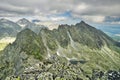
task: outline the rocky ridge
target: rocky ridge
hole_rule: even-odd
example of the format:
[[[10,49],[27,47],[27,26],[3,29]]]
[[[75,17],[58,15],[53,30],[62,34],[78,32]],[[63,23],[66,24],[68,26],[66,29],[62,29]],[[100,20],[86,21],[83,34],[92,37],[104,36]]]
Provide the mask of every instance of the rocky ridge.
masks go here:
[[[20,78],[24,80],[28,80],[29,78],[33,78],[30,80],[38,79],[53,80],[57,79],[59,79],[57,80],[70,78],[70,80],[91,80],[100,79],[107,78],[103,76],[103,73],[107,75],[107,71],[113,70],[114,73],[118,75],[118,80],[119,78],[119,72],[116,73],[116,71],[120,71],[119,70],[120,63],[119,65],[120,58],[119,49],[119,44],[120,43],[116,42],[104,33],[102,31],[98,30],[82,21],[82,22],[78,23],[75,25],[60,25],[58,29],[50,30],[48,28],[44,28],[40,30],[38,34],[29,29],[28,28],[23,30],[19,33],[17,34],[17,38],[13,44],[9,44],[2,52],[0,58],[0,79],[7,79],[9,80],[10,77],[16,77]],[[94,77],[95,74],[95,79]]]

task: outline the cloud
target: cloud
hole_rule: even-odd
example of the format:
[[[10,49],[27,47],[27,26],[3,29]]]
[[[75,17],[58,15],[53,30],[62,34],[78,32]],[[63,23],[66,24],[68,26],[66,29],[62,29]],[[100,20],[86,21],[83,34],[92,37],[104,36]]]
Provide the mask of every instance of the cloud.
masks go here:
[[[119,36],[120,38],[120,34],[115,34],[115,36]]]
[[[100,23],[104,22],[105,18],[105,16],[82,16],[82,20],[83,18],[84,20],[93,22]]]
[[[42,17],[42,19],[60,20],[65,19],[67,15],[58,15],[56,14],[62,14],[66,12],[70,12],[70,16],[68,17],[79,18],[95,22],[101,22],[106,21],[106,20],[108,16],[113,17],[113,16],[120,17],[120,9],[119,11],[120,5],[120,0],[53,0],[55,1],[51,0],[0,0],[0,16],[3,17],[26,16],[35,16]],[[57,16],[53,17],[53,15],[57,15]],[[51,18],[47,16],[52,16]],[[113,20],[112,22],[114,22]]]
[[[0,6],[0,10],[6,10],[6,12],[10,12],[11,13],[13,11],[17,13],[17,12],[20,13],[26,13],[31,14],[29,13],[33,12],[33,14],[37,12],[38,14],[38,12],[42,12],[46,14],[45,12],[47,12],[51,13],[55,11],[57,13],[61,13],[67,11],[72,11],[75,15],[75,13],[81,15],[81,14],[84,15],[84,14],[86,15],[90,14],[88,15],[96,15],[100,14],[105,15],[120,15],[119,13],[120,13],[119,9],[120,5],[119,6],[120,1],[118,0],[103,0],[105,1],[101,0],[61,0],[63,1],[59,0],[53,0],[55,1],[49,0],[3,0],[5,1],[1,0],[0,1],[1,2],[0,5],[3,5],[1,6]]]
[[[65,20],[67,18],[65,17],[51,17],[50,20],[54,21],[58,21]]]
[[[104,21],[108,23],[115,24],[120,24],[120,17],[116,16],[107,16]]]

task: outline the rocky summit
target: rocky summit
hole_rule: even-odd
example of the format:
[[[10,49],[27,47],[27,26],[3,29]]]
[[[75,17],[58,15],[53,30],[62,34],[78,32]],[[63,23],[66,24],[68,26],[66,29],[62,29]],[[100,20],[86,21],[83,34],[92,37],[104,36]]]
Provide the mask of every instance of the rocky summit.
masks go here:
[[[120,43],[115,41],[111,38],[101,31],[89,25],[83,21],[81,21],[81,22],[74,25],[59,25],[58,29],[49,30],[48,28],[42,28],[37,34],[31,30],[27,28],[23,30],[17,34],[17,37],[14,43],[8,45],[0,54],[0,79],[3,80],[55,80],[120,80],[120,63],[119,65],[120,59]]]

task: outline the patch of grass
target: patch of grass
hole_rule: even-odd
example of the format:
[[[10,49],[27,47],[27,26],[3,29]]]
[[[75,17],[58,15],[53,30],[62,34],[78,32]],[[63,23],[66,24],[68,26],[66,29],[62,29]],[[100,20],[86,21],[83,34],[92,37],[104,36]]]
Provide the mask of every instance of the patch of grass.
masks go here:
[[[0,51],[4,49],[8,44],[9,43],[0,43]]]

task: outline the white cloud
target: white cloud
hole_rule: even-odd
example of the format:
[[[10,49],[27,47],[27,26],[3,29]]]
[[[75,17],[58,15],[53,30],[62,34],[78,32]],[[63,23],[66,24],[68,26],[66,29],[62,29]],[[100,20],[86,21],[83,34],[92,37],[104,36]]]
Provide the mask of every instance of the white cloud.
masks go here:
[[[120,9],[119,11],[120,5],[120,0],[53,0],[55,1],[51,0],[0,0],[0,16],[3,17],[21,17],[32,16],[30,17],[38,16],[35,18],[39,18],[39,19],[44,21],[45,20],[54,20],[52,21],[63,20],[67,18],[63,15],[64,16],[54,16],[52,15],[61,14],[67,11],[70,11],[72,17],[77,18],[81,18],[90,21],[99,23],[103,22],[107,15],[108,16],[115,16],[120,17]],[[47,17],[50,16],[52,17]]]
[[[51,17],[50,20],[55,21],[59,21],[67,19],[66,17]]]
[[[26,14],[24,13],[29,12],[31,14],[33,10],[32,9],[32,8],[25,7],[21,6],[16,6],[6,3],[0,3],[0,10],[4,12],[8,12],[7,13],[9,12],[10,14],[18,12],[16,13],[21,14]]]
[[[116,22],[112,21],[114,22],[110,22],[110,24],[120,24],[120,21]]]
[[[120,16],[120,12],[119,9],[120,5],[118,4],[120,4],[120,0],[53,0],[55,1],[49,0],[0,0],[1,4],[0,2],[0,11],[4,11],[10,14],[14,12],[15,13],[16,11],[16,14],[20,15],[20,13],[23,15],[27,14],[25,13],[32,15],[30,14],[34,15],[38,15],[39,13],[40,12],[44,14],[50,14],[54,12],[55,13],[61,13],[66,11],[70,11],[74,14],[73,15],[79,14],[77,15],[94,15],[115,16],[117,15]]]
[[[115,34],[115,36],[119,36],[120,38],[120,34]]]
[[[99,16],[82,16],[82,19],[88,21],[93,22],[100,23],[104,22],[105,18],[105,16],[101,16],[97,15]]]
[[[41,25],[47,26],[50,30],[57,29],[59,25],[59,24],[54,21],[55,22],[51,21],[44,21],[46,22],[42,21],[44,22],[40,22],[36,24]]]
[[[83,10],[87,9],[88,5],[87,5],[83,3],[81,5],[80,3],[77,7],[77,10]]]
[[[80,3],[82,4],[79,4],[74,7],[73,6],[73,11],[71,12],[81,14],[88,9],[89,5],[84,3]]]

